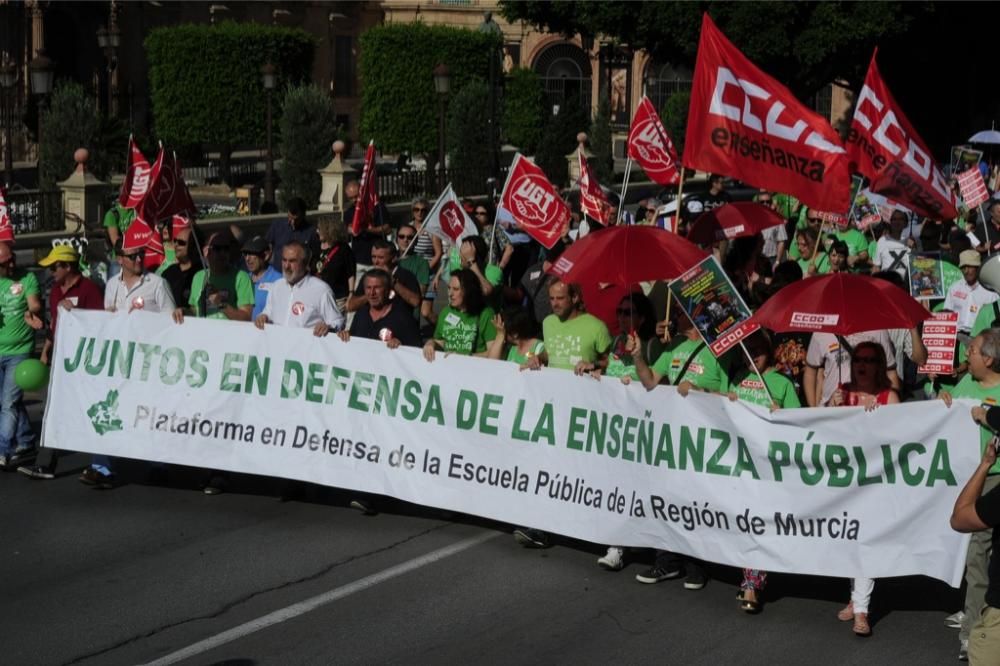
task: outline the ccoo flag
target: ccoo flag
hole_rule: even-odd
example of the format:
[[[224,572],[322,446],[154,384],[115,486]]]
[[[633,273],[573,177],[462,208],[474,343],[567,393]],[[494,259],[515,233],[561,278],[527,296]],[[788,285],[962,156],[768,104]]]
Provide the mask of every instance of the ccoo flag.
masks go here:
[[[851,182],[846,153],[839,136],[826,120],[798,101],[788,89],[754,65],[721,33],[706,12],[703,18],[692,91],[685,145],[685,166],[728,175],[760,188],[792,194],[811,208],[828,211],[848,211]]]
[[[449,183],[427,215],[424,230],[428,233],[438,237],[444,241],[457,246],[464,238],[477,235],[478,231],[473,221],[463,208]]]
[[[675,148],[650,100],[644,96],[640,102],[630,128],[627,141],[627,149],[628,157],[636,161],[647,175],[655,182],[664,186],[678,184],[680,176],[677,167],[678,160]]]
[[[501,198],[502,205],[510,214],[521,229],[548,249],[552,248],[568,229],[570,216],[569,208],[541,169],[518,153],[511,166]]]
[[[876,62],[877,48],[873,54],[864,84],[858,97],[848,138],[848,156],[852,169],[871,179],[869,189],[904,204],[919,215],[936,219],[951,219],[958,216],[955,197],[944,176],[935,164],[930,151],[909,122],[892,96],[880,74]]]

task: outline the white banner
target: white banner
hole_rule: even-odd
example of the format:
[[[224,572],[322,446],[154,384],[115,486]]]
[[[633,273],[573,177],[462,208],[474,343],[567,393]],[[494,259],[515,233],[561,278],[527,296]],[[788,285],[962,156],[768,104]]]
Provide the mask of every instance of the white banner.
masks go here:
[[[709,394],[678,395],[672,386],[646,392],[640,385],[578,377],[563,371],[520,372],[515,364],[442,354],[429,364],[416,349],[387,350],[383,344],[365,340],[314,339],[310,331],[191,319],[178,326],[164,316],[75,311],[61,314],[44,426],[44,442],[54,447],[287,478],[389,495],[419,504],[470,513],[603,544],[659,547],[734,566],[817,575],[881,577],[922,574],[960,585],[967,539],[948,527],[953,502],[979,460],[979,432],[969,415],[970,403],[959,401],[949,410],[940,401],[884,407],[867,414],[859,408],[794,409],[774,413]]]

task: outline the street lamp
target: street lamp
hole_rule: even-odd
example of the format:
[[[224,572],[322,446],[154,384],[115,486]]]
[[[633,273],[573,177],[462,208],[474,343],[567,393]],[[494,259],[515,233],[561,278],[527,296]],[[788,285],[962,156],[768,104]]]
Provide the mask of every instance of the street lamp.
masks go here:
[[[3,91],[3,115],[5,147],[4,154],[5,183],[8,188],[13,183],[12,138],[12,129],[14,113],[14,98],[13,89],[17,82],[17,67],[9,53],[5,51],[0,59],[0,87]]]
[[[491,178],[499,179],[499,162],[497,128],[496,118],[497,114],[497,88],[500,77],[498,70],[501,66],[502,53],[500,52],[503,34],[501,27],[493,20],[491,10],[483,13],[483,20],[478,29],[481,33],[498,36],[500,38],[495,46],[490,48],[489,57],[488,83],[489,87],[489,115],[487,120],[490,157]]]
[[[38,50],[35,57],[28,63],[29,77],[31,88],[31,92],[39,97],[38,112],[37,147],[37,166],[39,186],[43,187],[47,184],[43,178],[42,167],[43,163],[42,156],[44,114],[45,108],[44,102],[47,96],[52,92],[54,76],[54,63],[45,54],[43,50]],[[49,211],[47,207],[48,198],[42,197],[40,201],[42,207],[39,213],[42,221],[49,222]]]
[[[267,114],[266,118],[267,146],[265,188],[265,201],[274,203],[273,155],[272,144],[272,92],[277,82],[277,71],[274,65],[266,62],[261,68],[262,82],[266,92],[267,106]]]
[[[434,89],[438,96],[439,102],[439,190],[443,190],[446,184],[446,148],[445,144],[446,126],[445,115],[448,97],[450,90],[450,75],[448,67],[443,64],[438,64],[433,71]]]
[[[106,58],[107,86],[107,112],[109,117],[114,116],[114,73],[117,67],[117,59],[116,52],[120,45],[121,33],[117,25],[114,14],[114,10],[111,11],[108,27],[102,26],[97,30],[97,39],[99,47],[103,50]]]

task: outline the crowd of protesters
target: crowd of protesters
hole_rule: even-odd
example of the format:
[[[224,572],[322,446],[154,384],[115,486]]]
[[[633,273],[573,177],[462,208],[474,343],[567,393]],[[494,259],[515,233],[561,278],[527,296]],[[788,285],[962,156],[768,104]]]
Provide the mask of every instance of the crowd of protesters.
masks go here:
[[[275,221],[264,236],[245,237],[226,229],[206,236],[196,224],[181,219],[163,229],[164,254],[153,258],[147,248],[130,246],[120,211],[107,222],[116,260],[110,278],[88,279],[76,248],[59,244],[38,263],[52,275],[47,309],[36,277],[17,265],[9,246],[0,243],[0,292],[3,320],[0,324],[0,467],[37,479],[54,479],[60,442],[36,443],[12,369],[33,351],[36,331],[46,332],[41,361],[50,363],[59,313],[73,308],[160,312],[182,325],[186,317],[218,318],[254,324],[306,328],[319,338],[335,333],[347,345],[353,337],[380,340],[389,348],[419,347],[429,363],[441,353],[469,355],[516,363],[524,370],[565,370],[587,378],[639,383],[649,391],[661,384],[674,385],[681,396],[700,390],[776,410],[815,407],[861,406],[867,409],[912,400],[972,398],[986,405],[1000,401],[1000,329],[991,328],[1000,316],[997,285],[979,282],[980,267],[993,252],[987,241],[973,247],[969,237],[1000,239],[1000,201],[989,201],[982,221],[971,210],[957,222],[922,221],[897,208],[886,222],[865,228],[829,226],[821,215],[780,192],[758,192],[754,200],[779,212],[788,222],[760,234],[704,248],[715,253],[748,306],[753,310],[791,283],[838,271],[872,274],[908,292],[908,256],[921,249],[941,252],[961,270],[962,278],[928,307],[956,312],[963,339],[953,375],[921,376],[915,369],[928,359],[919,329],[867,331],[850,335],[757,332],[746,341],[746,350],[715,357],[680,306],[665,311],[653,285],[630,285],[624,291],[586,292],[579,284],[566,284],[547,272],[569,244],[604,225],[575,213],[569,232],[550,249],[508,236],[491,223],[495,213],[490,203],[466,201],[465,208],[481,233],[453,246],[425,229],[428,201],[414,200],[407,222],[393,226],[388,209],[379,204],[370,223],[356,234],[333,216],[311,220],[301,199],[289,202],[287,218]],[[1000,573],[990,576],[991,532],[977,531],[968,550],[965,608],[946,619],[959,632],[960,658],[966,658],[972,629],[982,618],[1000,623]],[[652,561],[635,579],[648,585],[682,577],[685,589],[700,590],[709,581],[706,563],[673,552],[640,553],[612,545],[597,564],[616,572],[631,559]],[[1000,507],[977,508],[979,496],[1000,485],[1000,465],[990,458],[991,418],[1000,426],[1000,413],[976,412],[988,465],[973,478],[956,507],[956,529],[981,530],[1000,521]],[[706,193],[685,199],[675,222],[666,221],[657,201],[647,200],[624,223],[670,227],[683,236],[696,216],[730,202],[724,178],[712,175]],[[859,636],[870,636],[869,605],[876,581],[857,578],[844,587],[845,607],[836,614]],[[747,613],[759,613],[766,598],[767,571],[743,569],[738,606]],[[78,480],[99,490],[116,488],[115,460],[95,455]],[[527,547],[548,548],[551,536],[530,527],[514,529],[514,538]],[[226,491],[226,473],[206,469],[202,488],[207,495]],[[373,514],[372,497],[358,497],[351,505]],[[154,465],[150,477],[164,483],[167,468]],[[348,198],[357,198],[357,183],[344,187]]]

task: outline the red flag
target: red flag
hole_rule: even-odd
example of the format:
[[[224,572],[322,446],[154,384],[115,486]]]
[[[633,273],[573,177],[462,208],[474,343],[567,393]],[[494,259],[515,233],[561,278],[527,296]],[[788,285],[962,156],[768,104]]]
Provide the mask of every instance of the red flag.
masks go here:
[[[161,146],[157,159],[151,168],[148,190],[136,207],[137,216],[152,227],[161,221],[179,213],[194,214],[197,209],[187,189],[179,163],[173,153],[169,153]]]
[[[541,169],[518,153],[511,167],[501,198],[501,204],[510,213],[521,229],[550,250],[566,232],[569,224],[570,212],[569,208]]]
[[[373,139],[367,147],[360,185],[358,198],[355,202],[355,207],[351,230],[353,235],[357,235],[371,223],[378,200],[377,187],[377,174],[375,164],[375,149]]]
[[[122,182],[118,199],[120,205],[127,208],[135,208],[147,192],[150,184],[151,166],[130,135],[125,177]]]
[[[678,160],[675,148],[660,120],[659,116],[649,99],[644,96],[640,102],[630,128],[627,143],[628,157],[636,161],[651,179],[661,185],[675,185],[680,181],[677,166]]]
[[[870,190],[887,196],[907,206],[919,215],[936,219],[950,219],[958,216],[955,198],[944,176],[935,164],[931,153],[913,128],[892,96],[880,74],[876,62],[877,48],[872,57],[863,88],[859,94],[848,138],[848,157],[853,169],[871,180]]]
[[[606,225],[610,223],[613,213],[613,208],[590,169],[589,165],[582,152],[578,151],[580,175],[578,182],[580,193],[580,205],[584,213]]]
[[[6,200],[6,191],[0,186],[0,242],[14,243],[14,232],[11,218],[9,214],[8,207]]]
[[[758,188],[790,193],[812,209],[847,212],[849,206],[851,181],[846,153],[839,136],[826,120],[796,100],[788,89],[759,69],[731,44],[705,13],[703,18],[686,135],[684,165],[735,177]]]
[[[161,237],[159,233],[155,231],[152,227],[140,218],[136,218],[128,227],[123,237],[123,244],[122,248],[125,252],[129,252],[141,249],[145,250],[150,254],[164,254],[164,250]]]
[[[171,223],[171,238],[176,237],[179,232],[191,227],[191,221],[187,216],[176,214],[172,216]]]

